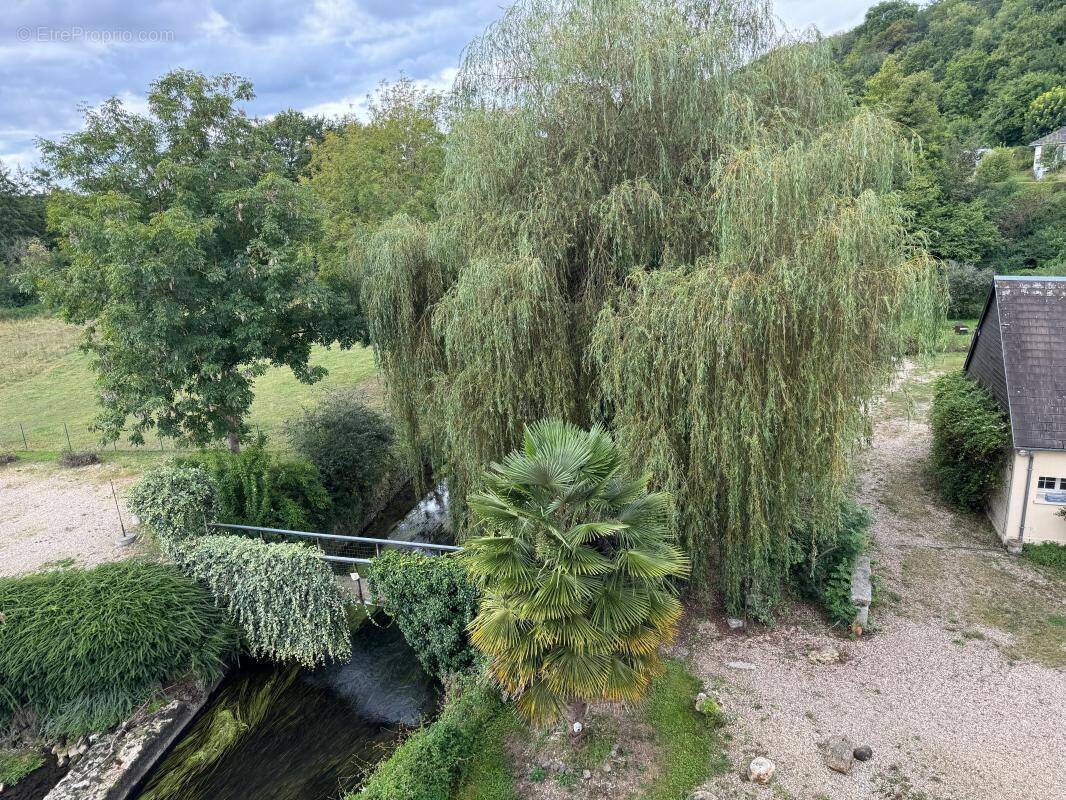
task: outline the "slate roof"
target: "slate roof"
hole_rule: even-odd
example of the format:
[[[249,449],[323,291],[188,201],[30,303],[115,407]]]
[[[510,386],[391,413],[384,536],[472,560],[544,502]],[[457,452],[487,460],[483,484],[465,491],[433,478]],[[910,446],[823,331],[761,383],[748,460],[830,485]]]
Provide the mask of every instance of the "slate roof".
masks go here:
[[[975,332],[965,363],[965,370],[990,391],[1010,418],[1014,447],[1020,449],[1066,450],[1066,278],[1011,276],[996,276],[984,312]]]
[[[1056,144],[1066,144],[1066,126],[1063,127],[1029,143],[1030,147],[1051,145]]]

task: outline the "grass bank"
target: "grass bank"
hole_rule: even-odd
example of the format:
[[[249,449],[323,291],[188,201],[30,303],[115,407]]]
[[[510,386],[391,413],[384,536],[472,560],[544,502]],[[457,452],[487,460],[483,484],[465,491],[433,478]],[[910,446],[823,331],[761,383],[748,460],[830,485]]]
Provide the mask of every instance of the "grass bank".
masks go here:
[[[97,447],[99,438],[87,429],[98,412],[98,392],[87,354],[79,350],[79,329],[32,308],[0,316],[0,451],[28,452],[30,460],[48,460],[67,447],[67,430],[74,450]],[[366,347],[346,350],[316,346],[312,352],[312,364],[325,367],[330,375],[312,386],[299,383],[288,368],[271,368],[257,380],[249,422],[271,438],[280,439],[283,422],[331,390],[369,383],[372,389],[376,372],[372,351]],[[132,452],[160,452],[160,442],[150,440],[144,447]],[[173,442],[162,442],[162,448],[173,450]],[[121,441],[118,448],[130,450],[132,445]]]

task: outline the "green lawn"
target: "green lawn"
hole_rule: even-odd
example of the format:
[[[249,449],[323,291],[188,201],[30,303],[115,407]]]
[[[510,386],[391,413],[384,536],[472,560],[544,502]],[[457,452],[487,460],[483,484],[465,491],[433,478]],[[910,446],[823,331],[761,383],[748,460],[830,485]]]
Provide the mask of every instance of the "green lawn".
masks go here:
[[[89,356],[78,349],[78,330],[44,314],[24,313],[0,318],[0,450],[23,451],[22,425],[31,451],[38,451],[47,456],[66,447],[65,422],[75,449],[84,449],[97,445],[97,437],[87,429],[97,412],[97,389],[89,365]],[[326,367],[330,375],[312,387],[299,383],[287,368],[272,368],[259,379],[249,421],[269,437],[278,438],[284,421],[315,402],[325,393],[333,389],[354,387],[375,376],[376,370],[371,350],[363,347],[347,351],[315,347],[311,362]],[[158,448],[158,442],[151,442],[149,447]]]

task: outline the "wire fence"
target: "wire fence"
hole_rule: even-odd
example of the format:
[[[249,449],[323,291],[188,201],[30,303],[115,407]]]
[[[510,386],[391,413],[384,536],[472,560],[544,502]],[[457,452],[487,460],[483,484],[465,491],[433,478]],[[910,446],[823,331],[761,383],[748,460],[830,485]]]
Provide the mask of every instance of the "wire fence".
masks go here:
[[[85,423],[73,423],[35,419],[13,420],[0,420],[0,453],[21,451],[78,452],[82,451],[136,453],[193,451],[200,448],[183,441],[156,435],[153,431],[146,432],[144,444],[134,444],[126,437],[105,444],[99,432],[91,430]],[[262,426],[254,424],[250,426],[250,436],[264,438],[268,447],[284,447],[283,431],[280,426]]]

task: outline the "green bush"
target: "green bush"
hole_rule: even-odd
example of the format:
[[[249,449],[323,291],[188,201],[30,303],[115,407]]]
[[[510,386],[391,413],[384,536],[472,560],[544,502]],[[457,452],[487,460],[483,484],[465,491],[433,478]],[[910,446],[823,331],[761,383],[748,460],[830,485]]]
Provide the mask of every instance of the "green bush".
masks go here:
[[[968,263],[949,261],[943,266],[948,288],[948,302],[947,315],[949,319],[971,319],[980,317],[992,286],[994,271],[990,268],[982,268]]]
[[[481,731],[501,714],[510,713],[503,705],[496,690],[471,676],[464,676],[453,685],[437,720],[413,733],[389,758],[379,764],[367,779],[361,792],[348,794],[345,800],[449,800],[465,764],[473,755]]]
[[[200,457],[219,487],[218,522],[301,530],[316,530],[325,525],[329,515],[330,500],[315,467],[307,461],[282,459],[270,452],[259,442],[236,454],[219,450],[209,452]]]
[[[236,651],[237,637],[233,628],[204,589],[169,565],[128,561],[99,566],[90,570],[59,570],[0,580],[0,722],[21,706],[29,706],[43,720],[47,734],[68,736],[108,728],[124,719],[164,683],[190,674],[203,683],[220,675],[226,660]]]
[[[274,544],[238,536],[212,535],[185,542],[174,555],[186,573],[204,584],[218,602],[238,623],[249,650],[253,656],[285,663],[295,662],[307,667],[315,667],[330,660],[343,661],[351,656],[351,638],[343,603],[330,569],[313,548],[298,544]]]
[[[452,557],[401,553],[393,550],[386,552],[374,559],[367,572],[372,592],[380,597],[386,610],[391,614],[427,672],[441,679],[452,673],[463,671],[473,664],[474,654],[465,631],[477,612],[479,592],[469,580],[463,563]]]
[[[931,456],[932,471],[938,482],[940,491],[945,500],[958,507],[977,510],[1002,479],[1002,469],[1011,444],[1010,431],[1006,417],[991,394],[960,370],[944,375],[936,381],[930,419],[933,438]]]
[[[357,392],[336,392],[329,395],[315,408],[287,424],[286,432],[293,449],[316,467],[332,502],[332,522],[338,530],[359,529],[373,510],[372,501],[379,486],[395,463],[393,452],[394,431],[385,417],[366,405]]]
[[[218,486],[206,469],[200,464],[171,462],[150,469],[129,491],[127,496],[129,507],[156,536],[164,548],[194,534],[203,533],[207,522],[215,521],[218,511]]]
[[[794,585],[803,596],[818,603],[824,608],[834,625],[850,625],[858,611],[851,598],[851,575],[856,558],[867,550],[869,543],[868,530],[873,520],[869,510],[849,499],[841,503],[837,516],[829,525],[804,524],[796,527],[791,535],[792,563],[791,577]]]

